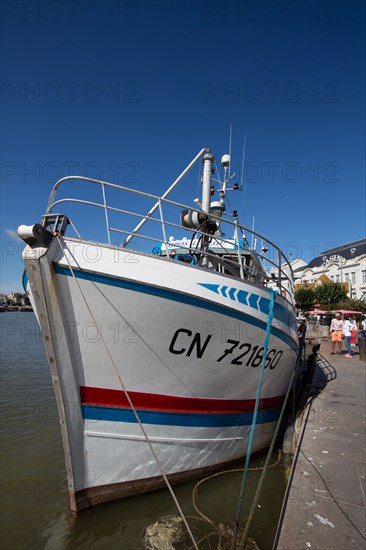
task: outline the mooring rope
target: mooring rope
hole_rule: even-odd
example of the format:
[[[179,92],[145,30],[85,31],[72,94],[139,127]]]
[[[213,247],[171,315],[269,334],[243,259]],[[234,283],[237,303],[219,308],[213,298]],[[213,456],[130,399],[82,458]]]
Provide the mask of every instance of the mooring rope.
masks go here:
[[[268,348],[269,341],[273,318],[274,310],[274,304],[277,293],[274,289],[270,288],[271,294],[264,346],[260,375],[257,389],[256,398],[253,416],[249,438],[248,447],[245,464],[242,481],[238,504],[235,521],[234,532],[233,537],[232,550],[235,550],[240,524],[247,482],[249,466],[257,420],[260,399]]]
[[[170,483],[146,431],[140,419],[137,411],[135,408],[119,372],[113,358],[105,341],[102,333],[100,333],[101,340],[110,359],[112,365],[115,370],[117,377],[141,430],[144,436],[162,477],[170,493],[184,524],[191,539],[195,550],[199,550],[191,530]],[[62,246],[60,236],[57,234],[57,239],[62,252],[67,262],[73,278],[79,290],[86,307],[96,327],[98,326],[91,310],[74,273],[68,258],[64,252],[64,248]],[[69,250],[65,243],[65,247],[69,252]]]
[[[242,468],[235,468],[232,469],[221,471],[202,479],[196,483],[192,492],[192,502],[194,507],[196,511],[202,519],[215,526],[215,523],[199,509],[198,504],[198,488],[203,484],[214,478],[225,475],[242,472],[245,470]],[[281,450],[278,450],[278,456],[276,461],[272,464],[268,466],[268,470],[278,465],[281,459]],[[248,470],[251,471],[262,471],[266,466],[261,466],[259,467],[249,467]]]
[[[246,524],[243,535],[243,540],[245,541],[252,521],[255,509],[261,493],[264,480],[265,476],[267,472],[269,460],[270,460],[282,421],[283,417],[287,404],[287,403],[297,370],[298,366],[301,361],[301,355],[299,354],[294,368],[292,374],[287,390],[286,394],[278,420],[276,426],[275,431],[273,435],[270,447],[268,451],[266,459],[260,479],[257,486],[248,518]]]
[[[222,524],[216,525],[214,521],[212,520],[201,511],[198,505],[198,490],[200,486],[214,478],[225,475],[236,473],[243,472],[243,468],[235,468],[232,469],[221,471],[204,478],[197,482],[193,489],[192,494],[192,503],[198,515],[199,516],[193,516],[193,519],[201,520],[211,524],[215,530],[201,538],[198,542],[198,544],[209,538],[214,535],[218,536],[219,541],[218,544],[218,549],[222,548],[222,540],[223,536],[222,529],[226,527]],[[279,448],[277,460],[272,464],[267,467],[270,469],[277,466],[281,459],[281,451]],[[248,471],[259,471],[263,470],[264,466],[258,467],[250,467]],[[252,545],[254,542],[252,539]],[[243,539],[244,543],[246,541]]]

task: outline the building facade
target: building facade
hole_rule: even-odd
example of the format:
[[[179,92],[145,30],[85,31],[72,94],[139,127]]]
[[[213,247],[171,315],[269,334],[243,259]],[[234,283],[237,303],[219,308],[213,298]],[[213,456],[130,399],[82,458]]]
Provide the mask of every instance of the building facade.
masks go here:
[[[348,292],[348,296],[353,299],[361,299],[366,301],[366,239],[356,241],[325,251],[306,265],[298,267],[294,266],[295,285],[306,285],[315,283],[322,276],[326,276],[331,281],[341,283],[347,283]]]

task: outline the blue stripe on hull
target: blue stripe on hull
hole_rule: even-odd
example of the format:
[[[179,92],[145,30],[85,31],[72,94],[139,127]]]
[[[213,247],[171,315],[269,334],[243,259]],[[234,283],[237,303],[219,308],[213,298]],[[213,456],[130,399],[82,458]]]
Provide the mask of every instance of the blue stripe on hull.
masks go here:
[[[174,413],[156,411],[140,411],[138,413],[141,422],[145,424],[200,427],[230,427],[251,425],[254,413],[226,414]],[[90,420],[134,423],[138,423],[132,410],[109,407],[105,407],[84,405],[82,409],[84,419]],[[262,424],[276,421],[280,413],[280,408],[258,412],[257,423]]]
[[[84,271],[73,268],[73,273],[77,278],[121,288],[155,296],[208,310],[231,317],[250,324],[264,330],[266,329],[266,323],[261,320],[244,313],[237,311],[214,302],[207,301],[201,298],[159,287],[157,287],[143,283],[139,283],[96,273]],[[283,341],[293,349],[297,354],[298,350],[298,346],[291,337],[272,325],[271,331],[275,336]],[[70,269],[56,264],[54,267],[56,273],[61,275],[72,276]]]

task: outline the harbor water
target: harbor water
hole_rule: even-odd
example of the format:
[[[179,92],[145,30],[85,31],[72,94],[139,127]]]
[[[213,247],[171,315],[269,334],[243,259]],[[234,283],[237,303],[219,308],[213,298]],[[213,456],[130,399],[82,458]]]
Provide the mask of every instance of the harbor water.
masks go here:
[[[31,550],[35,549],[58,550],[105,550],[139,550],[144,548],[143,535],[147,526],[168,515],[178,515],[169,492],[164,490],[99,506],[81,513],[76,518],[69,513],[67,486],[61,437],[51,379],[42,340],[34,314],[26,312],[6,312],[0,314],[1,334],[1,513],[0,546],[2,550]],[[285,489],[287,466],[275,451],[271,462],[278,465],[269,469],[261,498],[255,513],[250,533],[261,550],[269,550],[272,546]],[[215,524],[233,525],[242,475],[239,470],[210,478],[199,486],[197,493],[198,509]],[[213,525],[200,516],[192,502],[192,494],[196,481],[173,488],[201,549],[217,548]],[[263,453],[252,460],[249,474],[243,518],[248,517],[251,500],[267,453]],[[173,545],[178,550],[192,548],[192,543],[187,538]]]

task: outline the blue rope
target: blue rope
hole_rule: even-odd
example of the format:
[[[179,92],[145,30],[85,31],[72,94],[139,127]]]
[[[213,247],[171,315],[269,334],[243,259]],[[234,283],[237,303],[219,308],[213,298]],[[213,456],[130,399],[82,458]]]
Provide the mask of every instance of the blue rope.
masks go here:
[[[235,525],[233,539],[232,550],[235,550],[238,533],[244,500],[246,486],[248,477],[249,465],[252,449],[258,413],[261,392],[268,349],[269,341],[273,318],[274,308],[274,304],[277,292],[271,288],[271,300],[269,306],[269,311],[267,323],[265,340],[261,367],[260,376],[257,388],[256,400],[248,443],[248,448],[246,458],[239,499],[235,522]]]

